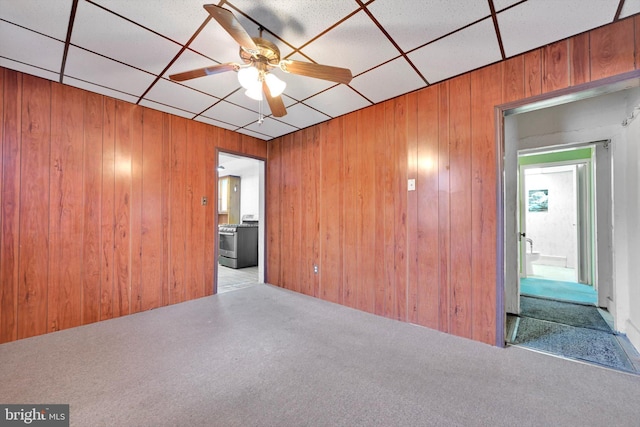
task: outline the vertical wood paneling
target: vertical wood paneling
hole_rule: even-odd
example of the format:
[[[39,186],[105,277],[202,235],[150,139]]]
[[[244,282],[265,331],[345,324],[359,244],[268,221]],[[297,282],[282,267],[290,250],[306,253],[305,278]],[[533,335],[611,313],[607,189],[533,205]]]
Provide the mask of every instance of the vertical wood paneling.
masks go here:
[[[163,113],[151,110],[143,111],[142,150],[143,155],[142,164],[141,241],[141,270],[140,307],[142,311],[162,306],[163,278],[163,204],[162,193],[163,187]]]
[[[82,240],[82,324],[100,321],[101,257],[101,230],[102,158],[103,148],[102,144],[103,132],[103,96],[86,92],[84,92],[84,127],[83,192],[83,202],[84,206]]]
[[[397,162],[396,161],[396,151],[391,141],[395,141],[395,121],[394,102],[391,100],[383,103],[385,111],[385,118],[381,123],[384,127],[386,143],[384,145],[385,169],[383,185],[381,191],[384,196],[383,208],[384,216],[384,268],[385,266],[384,277],[385,298],[384,301],[384,316],[396,319],[397,307],[395,252],[395,182]]]
[[[271,141],[268,145],[268,159],[266,170],[266,199],[269,201],[266,204],[266,256],[265,281],[270,284],[281,285],[281,274],[280,261],[282,252],[281,245],[282,229],[281,231],[282,207],[282,197],[281,190],[283,186],[281,178],[281,173],[283,166],[282,155],[281,151],[282,139],[278,139]]]
[[[543,71],[542,80],[542,92],[544,93],[567,87],[569,86],[569,63],[568,59],[569,43],[566,39],[559,42],[551,44],[542,48],[542,67]]]
[[[2,138],[1,162],[2,178],[0,186],[1,201],[0,212],[0,343],[8,342],[17,339],[19,264],[19,246],[20,208],[21,162],[20,143],[22,124],[21,106],[22,102],[22,75],[14,71],[0,69],[0,88],[0,126],[0,134]]]
[[[440,296],[438,274],[440,256],[439,239],[439,189],[438,169],[439,165],[439,122],[439,92],[437,87],[433,87],[419,93],[417,109],[418,114],[415,120],[418,135],[417,154],[417,161],[416,202],[417,218],[416,225],[414,257],[418,260],[415,280],[417,284],[418,315],[416,323],[435,329],[439,329],[439,304]]]
[[[375,186],[376,164],[370,160],[375,159],[375,134],[371,125],[375,120],[375,108],[368,108],[357,112],[358,129],[357,142],[359,148],[357,160],[358,177],[357,182],[357,195],[356,216],[358,220],[356,224],[357,233],[356,240],[357,247],[363,249],[357,252],[357,265],[359,273],[357,279],[357,308],[367,312],[373,312],[375,305],[375,281],[374,270],[376,261],[372,255],[375,245],[376,224],[375,219]]]
[[[344,216],[343,211],[343,162],[341,138],[342,126],[342,117],[320,125],[322,130],[321,147],[321,181],[320,192],[321,196],[320,211],[321,237],[321,268],[320,273],[321,281],[320,298],[337,303],[342,303],[342,294],[343,246],[342,237]],[[269,206],[274,202],[269,198]]]
[[[131,249],[130,256],[130,306],[129,313],[134,313],[142,311],[142,192],[143,133],[143,109],[137,106],[131,112],[130,132],[131,142],[131,180],[130,213],[130,245]]]
[[[373,129],[375,132],[375,137],[370,143],[374,144],[375,156],[372,161],[374,165],[375,180],[374,185],[374,205],[375,223],[371,224],[374,231],[375,246],[372,251],[369,251],[374,259],[373,288],[375,292],[374,299],[374,313],[380,315],[385,315],[386,292],[388,279],[387,272],[390,267],[390,260],[385,257],[386,238],[385,231],[386,224],[385,215],[386,202],[385,181],[389,175],[389,170],[385,168],[376,167],[387,162],[387,149],[389,144],[386,143],[386,126],[377,126]],[[386,119],[386,108],[384,104],[377,104],[374,109],[374,123],[378,123],[383,124]]]
[[[221,149],[236,152],[240,152],[242,148],[243,135],[229,130],[222,130],[218,142],[220,150]]]
[[[208,199],[208,204],[205,209],[204,264],[204,289],[205,295],[212,295],[214,291],[214,285],[217,262],[215,258],[215,249],[217,234],[217,228],[215,216],[217,212],[217,195],[218,183],[216,170],[217,154],[216,149],[218,132],[212,127],[206,127],[205,152],[205,194]],[[266,144],[264,147],[265,151],[264,156],[266,159]]]
[[[51,124],[51,140],[49,193],[51,198],[48,229],[49,241],[48,332],[81,325],[81,306],[82,277],[81,264],[77,261],[83,258],[82,238],[83,218],[78,212],[82,212],[83,204],[83,178],[84,142],[83,135],[84,115],[84,98],[81,90],[53,83],[52,87]]]
[[[114,268],[113,317],[129,314],[131,305],[131,209],[132,165],[131,121],[132,117],[133,105],[116,100],[115,111],[116,130],[115,137],[115,164],[114,207],[115,224],[114,245]]]
[[[502,102],[511,102],[523,98],[525,90],[524,77],[524,64],[523,55],[504,61],[503,68],[503,82],[502,87],[503,91],[502,98]]]
[[[471,209],[471,155],[470,76],[467,74],[450,81],[450,222],[451,276],[451,332],[456,335],[470,338],[472,330],[472,285],[471,264],[472,260],[471,243],[472,218]]]
[[[590,32],[590,51],[591,79],[596,80],[634,70],[635,68],[635,50],[634,21],[631,19],[626,19],[610,25],[596,29]]]
[[[172,264],[170,260],[171,237],[172,187],[172,138],[171,115],[164,113],[162,119],[162,195],[161,199],[162,209],[162,238],[163,242],[162,251],[162,305],[167,305],[171,303],[171,280]],[[217,199],[213,198],[212,201],[217,210]],[[217,188],[217,179],[213,185]]]
[[[282,201],[283,217],[281,232],[282,236],[281,249],[283,254],[301,254],[301,208],[300,200],[301,164],[301,154],[302,132],[283,137],[282,151],[287,166],[282,172]],[[291,263],[290,267],[282,270],[282,286],[291,290],[300,291],[300,270],[305,267],[299,263]]]
[[[640,67],[640,15],[637,15],[634,19],[634,23],[635,43],[634,41],[635,49],[635,69],[639,69]]]
[[[181,118],[171,117],[171,158],[170,221],[170,252],[169,256],[170,264],[170,304],[185,301],[186,226],[186,179],[187,133],[187,120]]]
[[[524,57],[524,67],[525,97],[529,97],[539,95],[542,91],[541,61],[541,49],[537,49],[523,55]]]
[[[407,236],[415,236],[416,238],[407,237],[407,256],[408,314],[407,321],[411,323],[418,323],[419,315],[418,309],[419,307],[419,267],[423,261],[418,258],[418,242],[419,238],[418,229],[418,194],[417,186],[415,191],[407,191],[407,222],[406,224]],[[419,172],[418,164],[419,154],[418,129],[420,122],[418,118],[419,112],[419,107],[418,92],[407,94],[407,179],[415,179],[417,184]]]
[[[320,195],[318,190],[320,171],[318,164],[320,158],[319,127],[311,127],[302,132],[301,160],[302,164],[301,173],[301,195],[302,209],[301,224],[302,230],[301,270],[301,292],[308,295],[318,296],[318,288],[319,284],[318,275],[313,272],[313,265],[319,265],[319,212],[318,208]]]
[[[450,182],[450,150],[449,127],[449,82],[443,82],[439,87],[438,101],[439,105],[438,128],[438,251],[439,257],[438,272],[439,294],[439,330],[450,333],[451,327],[451,240],[450,231],[451,223],[449,213],[451,205]]]
[[[41,334],[47,332],[47,300],[49,251],[48,247],[49,205],[49,173],[51,126],[51,86],[48,81],[24,74],[22,78],[23,82],[21,114],[21,160],[19,274],[18,305],[18,323],[17,330],[19,339]]]
[[[245,154],[249,156],[263,158],[267,158],[267,144],[260,140],[250,137],[246,135],[242,135],[240,143],[240,151]]]
[[[471,148],[472,172],[472,180],[471,184],[472,198],[471,214],[472,218],[471,241],[472,265],[472,311],[473,339],[490,344],[495,343],[496,320],[496,252],[497,218],[496,206],[497,194],[496,185],[495,118],[494,106],[500,104],[502,99],[502,64],[499,63],[471,74],[471,134],[473,143]]]
[[[569,83],[571,86],[585,83],[591,80],[590,72],[589,49],[590,38],[588,33],[584,33],[580,35],[572,37],[569,41],[570,74],[570,81]]]
[[[206,133],[205,125],[197,122],[189,122],[187,130],[188,149],[187,154],[187,191],[186,218],[187,222],[186,229],[187,234],[186,255],[186,299],[190,300],[204,296],[204,240],[205,218],[205,208],[201,203],[201,198],[205,193],[205,146],[204,148]]]
[[[115,241],[115,186],[116,166],[115,159],[115,100],[105,97],[104,102],[102,177],[102,223],[101,238],[102,242],[101,249],[102,253],[101,260],[101,307],[100,320],[105,320],[113,317],[113,307],[115,279],[115,253],[114,249]]]
[[[406,161],[407,139],[407,102],[406,97],[401,97],[394,100],[395,120],[395,136],[396,140],[394,146],[395,152],[396,172],[394,194],[398,197],[395,201],[395,219],[394,223],[395,227],[395,278],[396,300],[396,319],[407,321],[407,270],[406,263],[407,237],[406,233],[407,211],[407,165]]]
[[[359,219],[357,215],[357,188],[356,183],[358,179],[357,159],[358,155],[357,134],[357,113],[352,113],[344,116],[343,151],[343,184],[344,192],[343,199],[344,207],[343,211],[344,219],[343,235],[342,239],[344,247],[343,256],[343,304],[350,307],[355,307],[357,303],[357,279],[358,275],[357,260],[358,247],[356,243],[357,237],[357,223]]]

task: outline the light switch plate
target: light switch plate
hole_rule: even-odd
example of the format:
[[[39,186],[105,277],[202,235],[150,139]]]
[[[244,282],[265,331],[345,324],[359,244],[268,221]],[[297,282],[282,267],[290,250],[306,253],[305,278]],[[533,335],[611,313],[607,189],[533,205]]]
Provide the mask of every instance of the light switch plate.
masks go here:
[[[408,191],[415,191],[416,188],[415,183],[415,179],[408,179]]]

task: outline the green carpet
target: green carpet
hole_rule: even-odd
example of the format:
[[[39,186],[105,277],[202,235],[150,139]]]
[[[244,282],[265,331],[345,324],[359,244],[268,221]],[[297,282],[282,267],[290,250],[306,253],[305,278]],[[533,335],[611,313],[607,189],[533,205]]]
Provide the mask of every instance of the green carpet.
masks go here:
[[[520,280],[520,294],[524,295],[566,301],[596,305],[597,301],[597,293],[592,286],[582,284],[573,282],[566,282],[553,280],[528,277]]]

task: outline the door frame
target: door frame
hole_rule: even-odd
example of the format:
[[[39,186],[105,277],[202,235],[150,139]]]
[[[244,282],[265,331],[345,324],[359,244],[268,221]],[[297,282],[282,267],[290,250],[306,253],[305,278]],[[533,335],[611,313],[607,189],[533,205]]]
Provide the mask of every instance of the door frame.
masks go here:
[[[508,196],[505,191],[505,174],[510,171],[505,171],[505,117],[510,115],[527,112],[564,104],[611,93],[628,89],[639,86],[640,69],[618,75],[531,97],[495,106],[494,111],[495,129],[496,181],[496,309],[496,346],[502,347],[506,346],[506,308],[505,304],[506,296],[505,284],[507,280],[507,261],[512,261],[513,251],[506,251],[506,227],[514,225],[506,212],[506,200]]]

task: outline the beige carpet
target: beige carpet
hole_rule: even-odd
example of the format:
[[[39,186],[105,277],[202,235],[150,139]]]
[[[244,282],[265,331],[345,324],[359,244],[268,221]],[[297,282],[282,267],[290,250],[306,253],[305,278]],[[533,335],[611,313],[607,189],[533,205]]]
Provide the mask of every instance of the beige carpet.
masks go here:
[[[69,403],[71,426],[571,426],[637,426],[640,415],[640,378],[513,347],[497,348],[396,321],[378,317],[266,285],[257,285],[239,290],[92,325],[0,345],[0,403]]]

